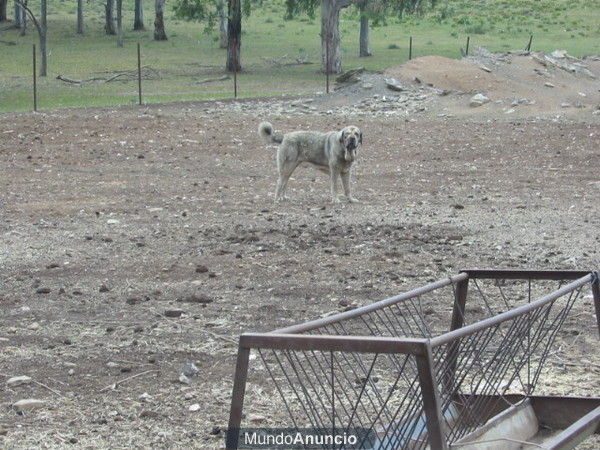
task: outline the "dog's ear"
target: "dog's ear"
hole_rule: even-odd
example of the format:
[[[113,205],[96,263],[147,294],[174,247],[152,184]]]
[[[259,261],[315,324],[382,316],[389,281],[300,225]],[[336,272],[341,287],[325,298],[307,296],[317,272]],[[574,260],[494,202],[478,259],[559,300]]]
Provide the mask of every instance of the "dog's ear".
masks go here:
[[[340,133],[339,143],[340,142],[342,144],[344,143],[345,133],[345,132],[343,129]]]
[[[359,142],[362,146],[363,138],[363,134],[361,131],[359,134]]]

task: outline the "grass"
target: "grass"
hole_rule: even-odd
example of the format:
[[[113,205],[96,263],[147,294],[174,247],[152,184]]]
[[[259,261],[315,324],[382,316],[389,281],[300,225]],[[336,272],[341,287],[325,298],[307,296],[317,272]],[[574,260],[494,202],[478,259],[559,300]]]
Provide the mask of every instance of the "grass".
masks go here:
[[[199,80],[224,75],[225,50],[219,49],[216,34],[204,34],[204,25],[166,18],[168,42],[157,42],[152,40],[153,2],[146,0],[145,20],[148,31],[137,32],[131,31],[133,20],[133,0],[124,0],[124,48],[117,48],[115,37],[105,35],[103,29],[102,6],[99,2],[86,3],[86,35],[80,36],[75,33],[75,10],[72,1],[60,0],[49,5],[48,77],[39,79],[39,107],[43,109],[130,104],[137,100],[137,85],[135,81],[70,85],[56,79],[58,74],[74,79],[83,79],[132,70],[136,68],[136,42],[142,43],[143,64],[160,71],[161,80],[143,82],[144,102],[161,102],[230,97],[233,92],[232,80],[198,84]],[[530,34],[534,34],[533,49],[547,51],[561,48],[576,56],[600,52],[600,0],[446,0],[437,9],[421,17],[388,18],[386,23],[371,30],[371,58],[358,58],[358,18],[354,9],[345,10],[341,21],[343,60],[345,68],[363,66],[371,70],[379,70],[405,62],[408,56],[408,37],[413,36],[413,57],[433,54],[458,58],[467,36],[471,36],[471,49],[480,44],[493,51],[525,48]],[[244,72],[238,76],[240,96],[259,96],[289,94],[308,94],[324,89],[324,77],[319,72],[320,49],[319,36],[319,20],[300,16],[293,20],[283,21],[283,0],[268,0],[243,21],[242,61]],[[2,63],[0,67],[0,112],[31,109],[31,44],[38,40],[31,28],[24,38],[15,30],[2,31],[0,41],[13,41],[16,45],[0,44]],[[281,60],[285,55],[290,63],[297,58],[308,59],[316,64],[277,67],[271,60]]]

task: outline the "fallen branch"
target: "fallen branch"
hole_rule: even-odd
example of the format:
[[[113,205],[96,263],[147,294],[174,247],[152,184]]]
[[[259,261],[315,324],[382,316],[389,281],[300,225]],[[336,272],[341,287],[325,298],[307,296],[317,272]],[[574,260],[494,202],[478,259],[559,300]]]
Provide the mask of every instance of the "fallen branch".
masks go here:
[[[59,74],[56,78],[57,79],[68,83],[77,84],[81,84],[89,82],[98,81],[102,81],[106,79],[104,78],[97,78],[99,77],[89,79],[81,80],[71,79],[63,76]]]
[[[238,344],[238,341],[234,339],[227,336],[221,335],[204,329],[200,331],[202,331],[218,339],[221,339],[231,343]]]
[[[114,390],[120,385],[135,378],[139,377],[146,374],[155,372],[157,373],[160,371],[156,369],[151,369],[153,370],[148,370],[123,379],[119,380],[112,384],[100,390],[100,392],[103,392],[109,390]]]
[[[57,391],[42,383],[35,380],[32,380],[34,383],[48,390],[58,396],[62,398],[64,398],[64,396]]]
[[[11,46],[17,45],[16,44],[16,42],[12,41],[8,41],[0,40],[0,43],[5,44]]]
[[[196,82],[196,84],[210,83],[211,82],[222,81],[227,80],[231,78],[229,75],[224,75],[224,76],[216,78],[210,78],[202,80]]]

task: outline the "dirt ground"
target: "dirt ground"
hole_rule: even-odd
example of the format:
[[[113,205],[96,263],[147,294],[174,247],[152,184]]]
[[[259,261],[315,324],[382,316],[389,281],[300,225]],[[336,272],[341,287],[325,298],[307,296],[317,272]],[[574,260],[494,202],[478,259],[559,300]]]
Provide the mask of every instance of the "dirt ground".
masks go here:
[[[600,131],[597,121],[447,119],[426,115],[409,119],[299,115],[266,116],[278,130],[336,129],[351,120],[364,131],[364,143],[352,182],[360,204],[331,205],[326,176],[311,169],[298,169],[290,183],[291,202],[274,205],[274,148],[263,144],[255,133],[260,118],[250,112],[232,112],[228,102],[209,112],[204,104],[0,115],[1,246],[0,337],[0,445],[5,448],[221,448],[227,422],[238,334],[247,331],[267,331],[342,310],[349,304],[363,305],[452,274],[463,268],[597,269],[600,264],[598,146]],[[587,292],[563,335],[577,337],[563,354],[552,393],[597,396],[600,364],[591,297]],[[25,397],[45,400],[44,407],[19,415],[9,406]],[[184,362],[194,361],[200,372],[188,385],[177,381]],[[27,374],[33,383],[7,388],[6,379]]]

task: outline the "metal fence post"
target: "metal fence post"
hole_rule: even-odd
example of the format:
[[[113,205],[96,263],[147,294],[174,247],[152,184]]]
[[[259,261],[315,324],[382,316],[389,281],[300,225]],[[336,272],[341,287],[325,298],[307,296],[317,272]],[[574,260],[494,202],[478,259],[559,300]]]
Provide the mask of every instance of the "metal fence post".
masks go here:
[[[409,41],[409,58],[407,59],[411,60],[412,58],[412,44],[413,40],[412,36],[410,36]]]
[[[454,294],[454,301],[453,310],[450,327],[450,331],[452,331],[462,327],[464,323],[464,314],[468,291],[468,288],[469,278],[457,282]],[[455,340],[448,345],[446,357],[446,363],[448,364],[448,368],[444,377],[443,384],[445,391],[451,392],[454,381],[454,377],[456,370],[457,361],[456,360],[460,344],[460,340]]]
[[[600,273],[596,271],[593,272],[592,287],[592,293],[594,301],[596,317],[599,335],[600,335]]]
[[[468,36],[467,39],[466,43],[466,47],[465,56],[468,56],[469,52],[470,36]]]
[[[139,41],[137,44],[137,58],[138,80],[138,87],[139,101],[139,105],[142,105],[142,88],[141,67],[141,47]]]
[[[33,109],[35,113],[37,110],[37,84],[36,63],[36,46],[37,45],[33,44],[33,52],[32,56],[33,60]]]
[[[329,76],[330,66],[330,53],[329,49],[330,43],[330,36],[328,35],[326,36],[325,51],[326,55],[325,60],[326,83],[326,93],[329,94],[330,88],[330,80]]]

